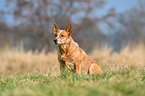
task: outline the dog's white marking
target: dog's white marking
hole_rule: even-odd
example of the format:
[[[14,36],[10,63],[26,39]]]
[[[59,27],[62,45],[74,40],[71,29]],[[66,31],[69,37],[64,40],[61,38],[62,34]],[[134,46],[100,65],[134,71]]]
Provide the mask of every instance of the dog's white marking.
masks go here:
[[[58,38],[62,32],[62,30],[60,30],[60,33],[58,34]]]
[[[59,39],[59,37],[62,32],[62,31],[61,29],[57,37],[55,38],[58,39]]]
[[[57,42],[60,43],[59,40],[60,42],[60,37],[59,39],[61,32],[62,34],[63,29],[62,31],[61,29],[57,37],[55,38],[59,41]]]
[[[93,72],[92,71],[92,66],[91,68],[92,64],[91,64],[89,69],[89,73],[91,76]]]

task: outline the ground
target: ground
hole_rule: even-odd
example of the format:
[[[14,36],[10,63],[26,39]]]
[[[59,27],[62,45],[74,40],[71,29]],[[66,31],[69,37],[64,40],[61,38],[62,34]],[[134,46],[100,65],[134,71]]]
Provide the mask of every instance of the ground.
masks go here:
[[[0,95],[3,96],[37,96],[35,95],[44,96],[145,96],[145,71],[143,70],[129,69],[120,69],[117,71],[107,71],[105,72],[101,75],[92,75],[94,76],[86,75],[81,75],[73,74],[70,72],[66,72],[66,73],[62,75],[54,76],[45,75],[41,73],[30,73],[32,74],[24,73],[18,73],[9,75],[1,76],[0,79]]]
[[[144,57],[145,51],[145,47],[142,43],[133,47],[129,46],[125,47],[118,52],[115,52],[108,48],[99,48],[101,49],[95,48],[91,53],[90,51],[89,56],[95,60],[101,67],[104,73],[100,75],[86,75],[80,74],[80,75],[67,71],[64,74],[60,75],[59,66],[57,59],[57,51],[48,53],[35,51],[36,52],[29,51],[27,52],[23,50],[3,49],[0,50],[0,96],[145,96],[145,55]]]

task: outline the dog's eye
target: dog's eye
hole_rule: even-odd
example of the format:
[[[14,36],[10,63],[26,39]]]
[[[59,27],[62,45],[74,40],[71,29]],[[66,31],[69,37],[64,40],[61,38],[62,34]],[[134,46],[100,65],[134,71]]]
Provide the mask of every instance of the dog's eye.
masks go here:
[[[61,35],[61,37],[64,37],[64,35]]]
[[[57,35],[54,36],[57,37]]]

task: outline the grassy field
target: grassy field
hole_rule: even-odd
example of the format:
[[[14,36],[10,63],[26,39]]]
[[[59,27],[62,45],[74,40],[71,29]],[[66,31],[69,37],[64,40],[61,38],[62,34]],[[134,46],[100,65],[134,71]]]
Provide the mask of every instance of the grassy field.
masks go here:
[[[99,63],[103,70],[103,75],[92,75],[94,76],[86,75],[78,75],[68,71],[62,75],[59,74],[59,65],[57,59],[57,52],[45,53],[45,51],[40,53],[36,51],[37,52],[31,52],[33,51],[26,52],[22,50],[19,51],[11,49],[4,49],[0,51],[1,55],[0,56],[0,96],[39,96],[94,96],[145,96],[145,45],[140,44],[135,47],[128,47],[123,48],[120,52],[112,52],[111,49],[105,48],[95,48],[89,55]]]

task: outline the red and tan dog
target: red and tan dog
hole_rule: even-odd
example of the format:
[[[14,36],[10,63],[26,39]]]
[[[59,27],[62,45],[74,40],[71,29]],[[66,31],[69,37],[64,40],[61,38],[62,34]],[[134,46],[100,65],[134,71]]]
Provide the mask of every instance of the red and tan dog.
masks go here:
[[[76,71],[76,73],[82,73],[87,74],[87,73],[91,74],[102,73],[102,70],[100,66],[84,52],[72,38],[71,36],[72,30],[71,24],[69,24],[65,30],[60,30],[58,26],[55,23],[54,26],[54,33],[55,37],[54,41],[58,46],[58,58],[60,65],[60,69],[62,73],[64,72],[65,68],[66,67],[70,69],[71,70]]]

